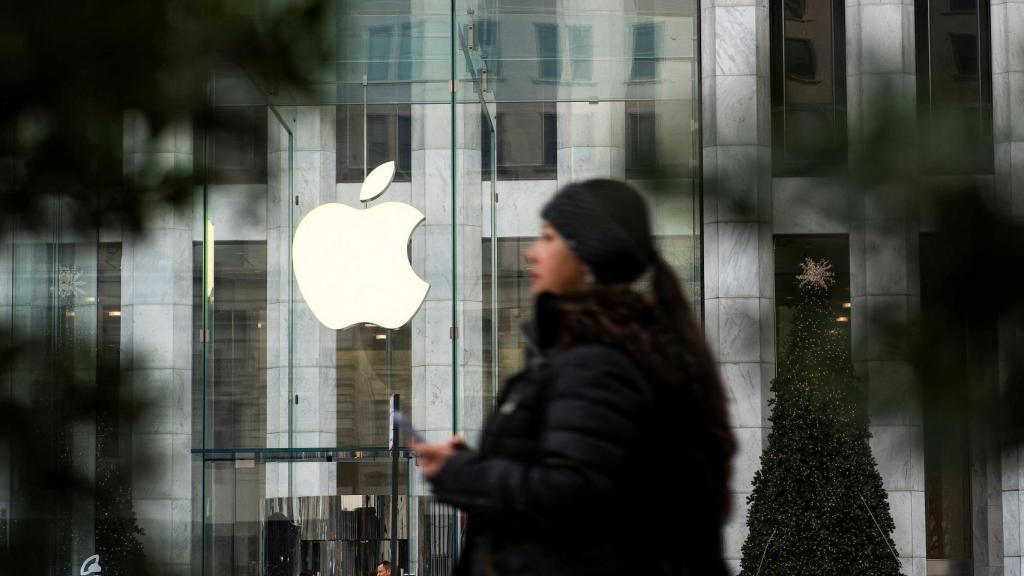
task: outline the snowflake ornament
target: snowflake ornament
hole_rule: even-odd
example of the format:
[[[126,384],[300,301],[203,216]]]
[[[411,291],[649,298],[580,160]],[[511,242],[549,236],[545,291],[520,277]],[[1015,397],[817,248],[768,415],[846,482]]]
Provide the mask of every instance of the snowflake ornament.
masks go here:
[[[817,261],[808,257],[800,264],[803,274],[796,276],[796,278],[799,282],[799,287],[815,286],[828,289],[835,282],[835,275],[832,271],[832,266],[828,261],[824,259]]]
[[[84,282],[81,271],[75,266],[66,266],[61,267],[58,272],[58,285],[57,289],[59,297],[66,300],[70,300],[85,293],[84,286]]]

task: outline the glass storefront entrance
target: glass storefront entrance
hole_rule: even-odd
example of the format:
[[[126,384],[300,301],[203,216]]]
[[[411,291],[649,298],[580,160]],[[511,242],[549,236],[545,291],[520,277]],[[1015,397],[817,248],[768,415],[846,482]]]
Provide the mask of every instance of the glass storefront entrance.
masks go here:
[[[147,406],[139,419],[114,409],[46,434],[47,457],[68,462],[112,489],[101,499],[55,503],[42,521],[25,487],[28,457],[15,446],[1,446],[0,537],[13,544],[28,529],[51,533],[53,573],[69,573],[97,553],[105,573],[126,573],[133,553],[162,573],[370,575],[379,561],[389,560],[397,573],[448,574],[459,554],[461,520],[456,512],[435,502],[400,440],[397,460],[389,447],[392,397],[431,440],[458,433],[474,444],[503,381],[521,366],[524,344],[518,327],[532,316],[524,251],[539,230],[538,210],[562,184],[595,176],[628,179],[648,197],[658,242],[695,302],[700,302],[698,8],[692,0],[637,2],[401,1],[339,3],[329,24],[337,37],[337,58],[321,83],[300,95],[256,88],[241,71],[221,67],[210,75],[217,117],[235,130],[204,133],[183,126],[163,154],[202,173],[193,203],[158,217],[146,236],[104,230],[87,239],[64,231],[56,205],[49,236],[12,235],[0,243],[0,311],[14,319],[15,335],[50,339],[54,354],[69,354],[88,395],[134,399]],[[331,202],[348,206],[354,219],[391,201],[410,205],[424,216],[407,241],[408,262],[430,288],[412,319],[395,329],[383,328],[367,302],[343,303],[364,316],[347,328],[332,331],[321,323],[294,277],[292,239],[311,210]],[[37,381],[57,382],[51,358],[32,358],[2,380],[1,393],[27,400],[46,421],[60,422],[61,398]],[[366,175],[384,162],[395,162],[394,180],[382,195],[363,203],[359,191]],[[372,287],[373,281],[345,260],[349,246],[319,246],[323,263]],[[125,125],[126,171],[133,154],[132,124]],[[378,250],[376,238],[359,249]]]

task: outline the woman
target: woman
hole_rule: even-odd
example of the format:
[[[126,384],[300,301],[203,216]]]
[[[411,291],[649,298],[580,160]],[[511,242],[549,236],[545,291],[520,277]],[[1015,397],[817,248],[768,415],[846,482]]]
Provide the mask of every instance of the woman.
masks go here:
[[[525,253],[532,268],[531,287],[535,300],[535,318],[525,330],[530,347],[526,369],[509,380],[483,433],[479,451],[470,450],[458,437],[446,443],[411,443],[437,498],[467,512],[466,544],[458,573],[509,575],[532,574],[623,574],[629,572],[710,576],[723,576],[720,529],[729,507],[727,484],[734,441],[728,424],[723,391],[710,354],[673,273],[653,245],[645,204],[637,192],[623,182],[599,179],[566,186],[542,210],[542,235]],[[652,287],[649,298],[629,286],[646,275]]]

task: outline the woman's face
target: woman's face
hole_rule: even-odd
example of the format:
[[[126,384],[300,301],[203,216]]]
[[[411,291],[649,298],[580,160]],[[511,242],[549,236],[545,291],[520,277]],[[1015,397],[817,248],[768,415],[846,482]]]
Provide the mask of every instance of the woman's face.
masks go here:
[[[547,222],[543,222],[540,237],[525,251],[525,257],[531,268],[531,294],[535,296],[544,292],[563,294],[578,290],[583,286],[587,272],[586,267],[570,248],[563,237],[552,227]]]

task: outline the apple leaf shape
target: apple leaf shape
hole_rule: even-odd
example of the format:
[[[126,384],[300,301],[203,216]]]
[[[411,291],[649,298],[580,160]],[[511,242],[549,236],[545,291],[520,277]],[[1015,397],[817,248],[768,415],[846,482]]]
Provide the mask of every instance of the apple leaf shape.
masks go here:
[[[360,201],[366,202],[374,199],[379,196],[386,190],[393,180],[395,173],[395,161],[389,161],[380,165],[370,172],[365,179],[360,189]]]
[[[399,202],[386,202],[364,210],[337,203],[324,204],[310,211],[296,228],[293,243],[293,267],[297,283],[303,298],[314,314],[325,326],[337,330],[359,323],[372,323],[390,329],[398,328],[408,322],[421,306],[430,286],[412,268],[408,258],[408,244],[411,233],[424,218],[423,214],[412,206]]]

